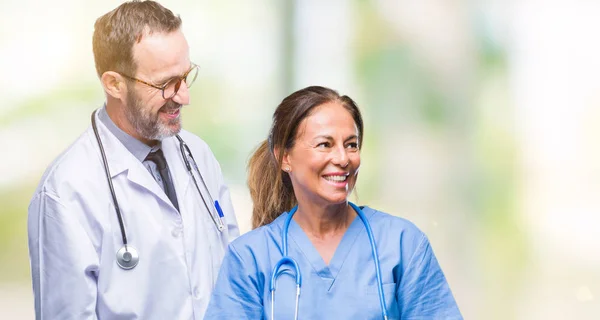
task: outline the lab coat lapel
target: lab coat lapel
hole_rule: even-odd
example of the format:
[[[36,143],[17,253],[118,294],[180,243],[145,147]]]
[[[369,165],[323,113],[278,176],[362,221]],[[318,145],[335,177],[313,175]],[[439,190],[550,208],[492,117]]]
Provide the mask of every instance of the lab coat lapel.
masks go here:
[[[96,118],[96,122],[101,140],[104,148],[109,166],[110,174],[113,179],[122,174],[126,174],[127,179],[132,183],[144,188],[152,193],[167,205],[171,207],[176,211],[175,207],[173,206],[168,197],[141,162],[137,159],[126,148],[102,123],[95,114]],[[89,130],[93,144],[97,144],[92,127]]]
[[[129,167],[127,171],[127,177],[129,181],[140,186],[153,193],[156,197],[161,199],[165,204],[177,211],[173,205],[166,194],[139,160],[135,159],[131,161]]]
[[[128,158],[135,158],[103,124],[96,113],[95,115],[98,132],[101,139],[102,145],[105,152],[110,172],[111,178],[115,177],[128,169]],[[97,142],[92,127],[88,130],[93,148],[98,148]]]

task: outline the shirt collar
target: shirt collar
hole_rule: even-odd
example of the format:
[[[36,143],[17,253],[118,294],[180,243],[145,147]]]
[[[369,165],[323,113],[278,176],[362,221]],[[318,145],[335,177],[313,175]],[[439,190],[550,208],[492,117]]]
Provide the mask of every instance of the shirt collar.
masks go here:
[[[126,133],[114,124],[115,123],[111,120],[106,111],[106,106],[102,107],[98,114],[99,119],[108,129],[125,147],[129,151],[133,154],[135,158],[142,162],[144,161],[146,157],[151,151],[155,151],[159,149],[161,145],[160,141],[156,146],[152,147],[147,145]]]

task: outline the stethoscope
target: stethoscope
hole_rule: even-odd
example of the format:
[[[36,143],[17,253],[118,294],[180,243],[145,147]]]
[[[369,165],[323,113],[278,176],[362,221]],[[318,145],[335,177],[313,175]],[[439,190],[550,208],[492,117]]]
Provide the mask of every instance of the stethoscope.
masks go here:
[[[133,268],[139,263],[139,255],[136,249],[128,243],[122,216],[114,189],[109,169],[107,158],[98,131],[95,118],[97,111],[92,113],[91,122],[99,146],[102,158],[104,169],[113,201],[121,233],[123,246],[116,252],[116,263],[123,269],[128,270]],[[218,201],[213,199],[202,175],[196,164],[190,149],[180,136],[176,135],[179,141],[181,154],[186,167],[202,200],[202,201],[218,231],[222,233],[224,229],[224,222],[223,224],[224,215]],[[203,194],[200,189],[192,170],[192,164],[196,171],[204,188],[207,192],[210,202],[214,204],[217,214],[215,215],[208,204]],[[191,159],[191,164],[188,158],[188,154]]]
[[[276,286],[276,282],[279,275],[279,270],[283,265],[287,265],[291,266],[295,273],[296,290],[295,313],[294,319],[298,320],[298,311],[301,282],[301,275],[298,263],[292,258],[288,256],[287,238],[289,226],[293,216],[299,207],[297,205],[291,209],[284,223],[281,235],[282,236],[283,258],[276,263],[272,273],[270,282],[271,302],[271,319],[274,319],[275,292]],[[375,266],[378,285],[379,298],[383,319],[388,320],[386,303],[384,297],[383,286],[377,249],[370,225],[366,217],[361,209],[353,203],[348,202],[355,211],[362,221],[365,227],[370,243]]]

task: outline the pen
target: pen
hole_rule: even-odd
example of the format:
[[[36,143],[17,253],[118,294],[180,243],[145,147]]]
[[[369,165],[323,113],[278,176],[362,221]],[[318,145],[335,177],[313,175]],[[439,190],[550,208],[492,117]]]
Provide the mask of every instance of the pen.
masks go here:
[[[224,218],[224,215],[222,209],[219,204],[218,200],[215,200],[215,206],[220,218]]]

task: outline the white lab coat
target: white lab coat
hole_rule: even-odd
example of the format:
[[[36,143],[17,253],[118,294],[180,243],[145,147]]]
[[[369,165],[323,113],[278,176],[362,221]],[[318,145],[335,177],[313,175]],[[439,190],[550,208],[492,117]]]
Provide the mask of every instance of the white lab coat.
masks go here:
[[[196,136],[182,130],[180,135],[189,146],[214,200],[218,200],[225,215],[226,228],[222,234],[218,232],[209,215],[183,162],[178,141],[174,137],[163,140],[162,145],[176,191],[180,209],[179,213],[142,163],[132,155],[96,117],[96,122],[107,156],[114,187],[124,221],[128,242],[139,252],[139,264],[131,270],[123,270],[116,264],[115,255],[122,245],[122,237],[103,167],[99,147],[91,127],[49,166],[43,177],[29,206],[28,233],[36,317],[46,319],[202,319],[227,246],[239,233],[228,189],[224,183],[219,164],[205,142]]]

